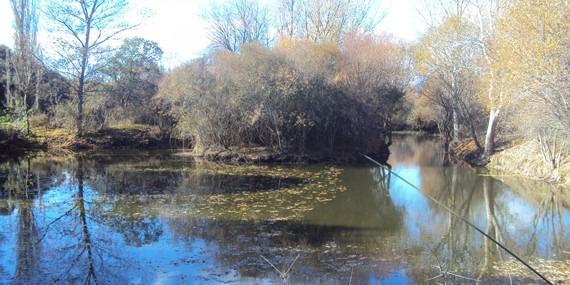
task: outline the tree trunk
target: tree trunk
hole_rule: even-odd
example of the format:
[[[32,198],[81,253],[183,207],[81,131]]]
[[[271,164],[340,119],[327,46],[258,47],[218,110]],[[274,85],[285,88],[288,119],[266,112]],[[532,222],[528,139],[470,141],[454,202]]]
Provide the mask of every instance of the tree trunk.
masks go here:
[[[453,142],[459,142],[460,140],[460,134],[459,115],[456,107],[454,105],[452,114],[453,124]]]
[[[84,93],[85,91],[85,81],[87,69],[89,53],[90,28],[89,23],[87,26],[86,38],[85,40],[86,46],[83,48],[81,66],[79,80],[79,84],[77,92],[78,101],[77,102],[77,136],[82,137],[84,133],[83,118]]]
[[[77,116],[76,120],[77,128],[77,135],[80,137],[84,136],[83,135],[83,104],[84,82],[84,78],[80,78],[80,81],[78,90],[77,95],[78,99],[77,104]]]
[[[496,109],[490,111],[486,136],[485,141],[484,155],[485,157],[489,157],[494,151],[494,146],[496,133],[496,129],[498,120],[499,112],[500,114],[500,109]]]
[[[470,123],[470,130],[471,136],[478,149],[479,150],[483,149],[483,148],[480,143],[479,140],[477,133],[477,131],[473,123]]]
[[[13,107],[12,97],[11,90],[11,70],[10,61],[11,59],[10,52],[7,48],[5,58],[6,79],[6,88],[5,92],[6,100],[6,105],[8,109],[12,109]]]
[[[37,112],[38,112],[40,108],[39,104],[40,90],[43,74],[42,70],[41,72],[41,67],[35,66],[36,71],[35,77],[34,102],[33,110]]]

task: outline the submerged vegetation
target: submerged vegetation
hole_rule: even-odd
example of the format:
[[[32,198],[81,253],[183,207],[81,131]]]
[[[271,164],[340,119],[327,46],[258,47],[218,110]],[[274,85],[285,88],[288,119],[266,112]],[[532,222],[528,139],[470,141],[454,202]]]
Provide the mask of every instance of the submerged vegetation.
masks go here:
[[[386,15],[381,0],[215,0],[194,13],[207,27],[210,45],[193,58],[172,62],[172,48],[143,37],[148,12],[140,4],[181,5],[198,1],[56,0],[8,0],[13,18],[14,42],[0,49],[0,283],[34,284],[55,283],[109,284],[184,283],[284,283],[305,284],[526,283],[536,279],[506,255],[503,249],[523,263],[527,260],[554,283],[570,280],[570,237],[566,232],[570,224],[570,82],[570,0],[416,0],[418,16],[424,20],[425,32],[408,42],[381,31],[379,24]],[[162,31],[193,42],[199,35],[177,22],[182,31]],[[380,168],[354,163],[367,155],[389,166]],[[394,132],[424,131],[431,136],[393,136]],[[531,177],[559,185],[527,180],[519,177]],[[460,167],[460,159],[478,168]]]
[[[236,166],[207,163],[201,163],[198,168],[180,169],[140,169],[141,173],[151,173],[155,171],[162,173],[180,172],[181,175],[188,175],[189,185],[195,193],[188,193],[176,199],[177,208],[165,208],[164,204],[169,202],[171,197],[167,195],[153,195],[151,199],[147,197],[142,197],[135,199],[129,195],[108,197],[103,196],[96,202],[104,204],[111,202],[125,205],[125,212],[120,214],[129,217],[138,217],[152,215],[178,216],[183,215],[202,218],[241,221],[298,221],[321,204],[332,201],[338,193],[346,191],[346,187],[340,183],[341,170],[333,167],[313,171],[290,167],[244,166]],[[208,189],[206,193],[199,193],[204,186]],[[106,201],[107,197],[113,201]]]
[[[90,153],[59,155],[36,153],[23,159],[0,162],[0,237],[15,248],[0,247],[0,280],[15,280],[33,284],[41,281],[84,280],[89,274],[101,283],[122,283],[137,279],[146,284],[160,277],[167,283],[192,283],[197,280],[205,284],[218,284],[224,280],[259,280],[280,283],[281,278],[263,258],[276,265],[278,269],[297,260],[288,277],[293,283],[344,282],[366,283],[371,278],[389,283],[464,282],[467,278],[493,284],[534,282],[535,278],[520,268],[483,237],[431,202],[423,200],[422,195],[381,169],[366,166],[288,165],[261,166],[220,164],[196,160],[176,152],[152,151],[146,152],[99,151]],[[479,225],[523,256],[554,282],[567,280],[568,236],[566,232],[568,211],[561,190],[544,183],[514,185],[509,182],[502,183],[471,169],[454,166],[441,166],[441,147],[437,138],[395,137],[391,164],[398,174],[417,181],[420,188]],[[552,196],[541,197],[540,192],[555,190]],[[56,256],[79,257],[64,260]],[[162,276],[165,271],[174,273],[166,277]]]

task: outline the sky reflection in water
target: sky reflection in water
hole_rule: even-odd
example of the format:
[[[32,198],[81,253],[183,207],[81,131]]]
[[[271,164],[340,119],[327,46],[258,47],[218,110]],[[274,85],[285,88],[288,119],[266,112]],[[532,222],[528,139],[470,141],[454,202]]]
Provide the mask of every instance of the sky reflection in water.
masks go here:
[[[280,269],[286,268],[298,257],[289,277],[292,284],[347,284],[350,279],[355,284],[422,284],[439,272],[431,266],[438,260],[455,273],[491,280],[503,280],[504,274],[493,269],[493,263],[504,259],[476,233],[432,203],[424,195],[395,177],[388,177],[377,168],[345,166],[337,182],[347,190],[329,192],[330,185],[320,183],[321,176],[309,175],[293,179],[269,177],[254,173],[213,175],[196,171],[204,167],[177,155],[151,153],[143,155],[116,155],[77,159],[47,158],[0,162],[0,283],[19,283],[38,284],[48,282],[82,283],[86,280],[103,284],[196,284],[281,284],[282,280],[271,266],[260,257],[265,256]],[[503,183],[469,169],[442,166],[440,144],[434,139],[406,137],[396,139],[390,160],[394,171],[490,233],[500,236],[505,244],[527,258],[534,257],[563,260],[569,259],[570,237],[566,231],[570,226],[570,213],[563,195],[535,195],[538,188],[543,192],[554,191],[547,185],[535,182]],[[192,212],[205,197],[226,197],[230,200],[257,194],[268,199],[292,199],[268,205],[276,219],[255,219],[265,215],[262,208],[259,214],[212,216],[207,212]],[[323,166],[286,168],[282,173],[318,173],[330,168]],[[290,213],[301,202],[303,216],[287,219],[279,213]],[[298,201],[304,192],[324,191],[311,200]],[[211,205],[213,210],[232,210],[221,201]],[[247,189],[243,183],[256,185],[257,189]]]

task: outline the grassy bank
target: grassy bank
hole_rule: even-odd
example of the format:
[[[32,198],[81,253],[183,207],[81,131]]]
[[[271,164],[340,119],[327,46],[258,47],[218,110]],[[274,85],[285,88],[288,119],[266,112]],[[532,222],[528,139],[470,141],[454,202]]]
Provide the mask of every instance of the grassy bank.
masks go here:
[[[52,129],[48,128],[33,128],[29,134],[19,129],[6,125],[0,128],[0,144],[2,152],[9,152],[35,149],[63,151],[71,151],[85,149],[137,148],[141,149],[152,148],[165,148],[175,146],[176,142],[162,137],[160,132],[157,127],[133,124],[131,125],[121,125],[113,126],[96,131],[87,133],[83,137],[79,137],[72,131],[59,128]]]
[[[476,167],[486,167],[491,171],[491,175],[495,176],[501,180],[506,177],[515,178],[523,178],[543,181],[562,186],[565,188],[570,188],[570,157],[567,153],[561,155],[560,166],[555,168],[545,159],[537,141],[514,141],[508,140],[497,142],[497,152],[489,158],[483,157],[483,151],[477,147],[473,140],[468,139],[453,145],[451,154],[452,158],[461,163],[466,163],[471,166]]]
[[[548,163],[544,159],[537,143],[532,142],[523,142],[518,144],[497,153],[492,156],[487,167],[494,170],[498,170],[509,175],[514,175],[534,179],[544,180],[550,182],[558,184],[562,186],[570,188],[570,156],[563,157],[559,168],[555,169]]]
[[[16,154],[31,150],[44,150],[52,152],[71,152],[81,150],[126,149],[140,150],[151,149],[167,149],[183,147],[182,143],[176,139],[171,139],[163,135],[157,127],[137,124],[113,125],[94,132],[88,132],[82,137],[76,136],[75,132],[60,128],[33,128],[28,136],[24,131],[12,128],[0,128],[0,153],[7,154]],[[270,147],[250,145],[248,146],[222,148],[218,147],[209,147],[199,151],[190,149],[181,155],[188,155],[211,161],[230,163],[313,163],[319,162],[344,163],[358,162],[364,159],[359,153],[366,151],[355,149],[337,150],[333,152],[329,151],[308,151],[300,152],[294,149],[284,149],[280,150]],[[386,160],[388,153],[387,149],[379,148],[375,153],[365,152],[381,161]]]

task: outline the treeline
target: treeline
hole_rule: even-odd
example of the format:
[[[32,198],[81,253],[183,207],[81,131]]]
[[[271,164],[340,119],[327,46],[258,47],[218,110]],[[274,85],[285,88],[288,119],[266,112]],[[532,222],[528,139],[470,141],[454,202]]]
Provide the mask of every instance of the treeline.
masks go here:
[[[570,52],[569,5],[567,1],[493,0],[468,0],[424,1],[418,9],[430,28],[417,42],[408,46],[372,32],[383,15],[378,2],[373,0],[284,0],[270,3],[250,0],[216,1],[201,13],[209,24],[211,45],[205,55],[165,72],[161,66],[162,51],[155,42],[139,38],[124,40],[122,45],[115,44],[136,27],[124,21],[129,5],[128,0],[47,1],[39,13],[38,0],[10,0],[16,21],[14,48],[0,48],[2,122],[32,136],[40,129],[63,129],[72,131],[80,138],[106,128],[144,126],[153,128],[160,137],[184,141],[200,151],[210,148],[262,146],[281,151],[304,152],[375,151],[388,145],[393,128],[436,125],[451,151],[467,139],[478,157],[489,158],[498,144],[521,139],[535,143],[546,161],[556,169],[567,156],[567,142],[570,135]],[[43,55],[36,34],[50,32],[49,55]],[[49,29],[38,29],[39,18],[44,19]]]
[[[155,42],[139,38],[126,39],[104,62],[99,62],[97,80],[92,79],[86,80],[85,85],[88,94],[82,103],[82,127],[88,131],[94,131],[110,125],[123,124],[155,124],[157,120],[152,108],[152,100],[158,89],[158,84],[162,75],[160,65],[162,51]],[[60,72],[38,63],[32,74],[34,82],[31,89],[23,89],[19,77],[13,75],[19,70],[18,62],[9,56],[12,51],[6,47],[0,47],[0,56],[9,54],[1,60],[6,66],[1,74],[4,78],[1,88],[2,94],[1,99],[4,124],[27,135],[34,135],[34,129],[43,128],[62,128],[78,133],[79,126],[78,115],[78,100],[73,79],[66,76]]]
[[[29,136],[34,136],[34,129],[63,128],[76,133],[79,138],[87,131],[93,131],[110,124],[124,122],[153,123],[157,120],[150,110],[151,97],[155,95],[161,75],[160,64],[163,52],[156,43],[140,38],[125,39],[119,47],[108,43],[118,40],[117,36],[133,28],[122,19],[129,6],[127,1],[98,0],[88,1],[48,1],[42,4],[41,15],[39,0],[10,0],[15,25],[14,36],[15,42],[13,50],[5,46],[0,47],[1,79],[2,132],[22,132]],[[48,33],[53,40],[42,49],[38,41],[38,33]],[[39,28],[39,18],[47,19],[44,29]],[[46,49],[51,55],[43,55]]]
[[[413,49],[415,71],[424,79],[421,89],[421,95],[415,104],[413,117],[436,121],[441,133],[448,143],[469,139],[482,156],[487,157],[495,151],[497,143],[522,139],[538,146],[540,154],[553,169],[557,169],[568,155],[568,142],[570,138],[570,51],[570,5],[568,1],[548,0],[481,0],[473,1],[449,0],[436,2],[424,1],[420,10],[431,28]]]
[[[237,147],[260,146],[283,152],[301,153],[316,152],[356,152],[383,153],[390,141],[393,122],[401,116],[411,67],[406,47],[391,38],[372,34],[377,15],[373,12],[377,5],[376,1],[324,1],[319,5],[314,1],[277,1],[282,12],[277,20],[270,18],[271,11],[257,1],[239,0],[212,4],[203,14],[210,24],[212,45],[205,55],[166,72],[160,67],[162,51],[156,43],[141,38],[127,39],[119,47],[109,44],[134,27],[121,20],[130,4],[123,0],[59,1],[53,0],[46,3],[43,15],[55,32],[50,48],[57,48],[55,58],[41,57],[37,40],[38,0],[10,0],[18,22],[34,22],[37,27],[16,31],[17,44],[14,50],[3,48],[4,68],[2,102],[5,121],[20,122],[20,128],[33,137],[35,129],[70,129],[80,138],[102,129],[115,127],[152,126],[159,130],[161,137],[178,140],[193,146],[195,151]],[[19,71],[27,74],[34,81],[29,84],[16,75]],[[19,57],[27,59],[25,65],[18,61]]]

